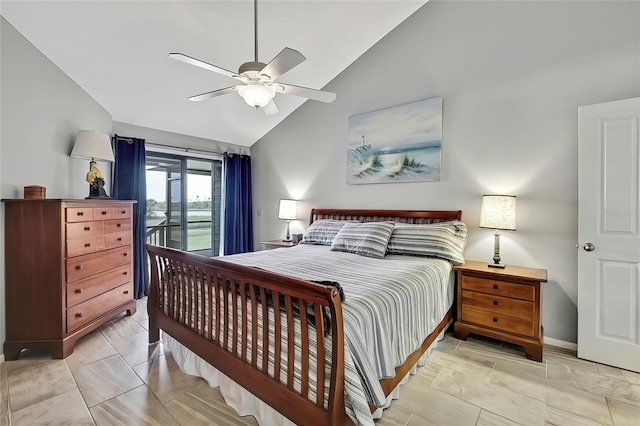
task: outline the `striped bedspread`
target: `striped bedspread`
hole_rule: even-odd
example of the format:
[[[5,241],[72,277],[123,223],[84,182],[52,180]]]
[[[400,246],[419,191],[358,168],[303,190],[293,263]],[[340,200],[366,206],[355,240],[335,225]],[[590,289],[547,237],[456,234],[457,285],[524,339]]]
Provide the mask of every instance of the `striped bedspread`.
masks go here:
[[[453,303],[454,279],[451,263],[444,260],[420,257],[389,255],[382,259],[371,258],[349,253],[330,251],[330,246],[323,246],[302,244],[294,247],[221,257],[220,260],[263,269],[284,275],[311,281],[337,281],[342,287],[345,294],[343,313],[345,344],[345,401],[347,412],[358,424],[373,425],[368,403],[380,407],[385,401],[385,396],[379,382],[381,378],[394,377],[395,367],[402,364],[411,353],[418,349],[427,336],[435,329]]]

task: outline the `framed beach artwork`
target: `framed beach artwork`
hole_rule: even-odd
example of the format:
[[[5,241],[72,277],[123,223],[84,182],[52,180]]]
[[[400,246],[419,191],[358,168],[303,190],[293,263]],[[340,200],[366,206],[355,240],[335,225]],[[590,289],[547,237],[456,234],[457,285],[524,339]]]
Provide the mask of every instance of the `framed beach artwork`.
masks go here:
[[[442,97],[439,97],[349,117],[348,124],[347,166],[347,184],[394,183],[440,181],[442,138]]]

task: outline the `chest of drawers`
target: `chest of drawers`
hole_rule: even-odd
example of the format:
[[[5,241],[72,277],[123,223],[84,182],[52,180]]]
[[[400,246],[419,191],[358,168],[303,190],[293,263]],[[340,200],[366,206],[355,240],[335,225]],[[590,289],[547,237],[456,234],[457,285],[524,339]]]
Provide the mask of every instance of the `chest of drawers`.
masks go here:
[[[486,263],[469,261],[463,265],[455,267],[457,274],[457,319],[454,327],[455,337],[465,340],[470,333],[478,334],[510,342],[522,346],[528,358],[538,361],[542,361],[542,327],[540,319],[541,304],[540,291],[540,284],[547,281],[547,270],[513,266],[508,266],[503,269],[489,268]]]
[[[76,340],[125,311],[130,315],[135,313],[136,306],[133,298],[132,201],[42,199],[38,200],[2,200],[5,204],[5,250],[6,338],[4,350],[6,360],[18,359],[21,349],[38,348],[50,350],[54,358],[63,358],[72,353]]]

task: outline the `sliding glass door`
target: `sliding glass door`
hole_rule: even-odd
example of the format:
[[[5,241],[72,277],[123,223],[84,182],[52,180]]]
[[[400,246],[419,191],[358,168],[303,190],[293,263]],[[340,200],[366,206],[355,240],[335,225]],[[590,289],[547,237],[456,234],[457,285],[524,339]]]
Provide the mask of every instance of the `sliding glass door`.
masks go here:
[[[169,154],[147,152],[147,242],[158,245],[194,252],[208,256],[218,256],[220,243],[222,172],[222,164],[220,160],[187,157]]]

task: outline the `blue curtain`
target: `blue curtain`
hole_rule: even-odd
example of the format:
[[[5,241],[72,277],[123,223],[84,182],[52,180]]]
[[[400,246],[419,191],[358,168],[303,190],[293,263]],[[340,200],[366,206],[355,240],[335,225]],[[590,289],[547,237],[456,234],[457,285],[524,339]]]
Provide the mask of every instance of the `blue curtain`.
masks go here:
[[[251,158],[246,155],[237,155],[225,153],[224,158],[225,181],[224,196],[225,209],[224,216],[224,254],[228,255],[253,251],[252,199],[251,180]]]
[[[115,156],[115,161],[113,175],[113,198],[121,200],[136,200],[133,206],[133,214],[134,288],[134,298],[139,299],[148,295],[149,282],[148,269],[148,260],[145,248],[146,240],[146,171],[145,167],[146,163],[145,140],[136,138],[127,138],[114,135],[113,141]]]

